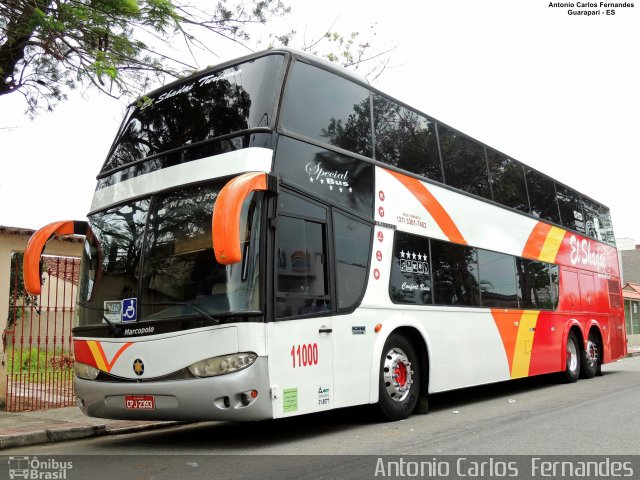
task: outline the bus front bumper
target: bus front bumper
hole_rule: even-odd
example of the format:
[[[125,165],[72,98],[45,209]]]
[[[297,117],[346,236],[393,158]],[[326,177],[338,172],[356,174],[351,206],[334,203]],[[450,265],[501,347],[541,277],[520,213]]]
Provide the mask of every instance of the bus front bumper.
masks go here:
[[[180,380],[135,382],[93,381],[75,377],[75,392],[81,409],[87,416],[103,418],[139,420],[176,420],[191,421],[214,420],[259,420],[273,418],[267,363],[267,358],[259,357],[254,364],[243,370],[230,374],[212,377]],[[131,408],[132,397],[142,401],[137,402],[142,408]],[[257,396],[253,399],[249,393],[256,390]]]

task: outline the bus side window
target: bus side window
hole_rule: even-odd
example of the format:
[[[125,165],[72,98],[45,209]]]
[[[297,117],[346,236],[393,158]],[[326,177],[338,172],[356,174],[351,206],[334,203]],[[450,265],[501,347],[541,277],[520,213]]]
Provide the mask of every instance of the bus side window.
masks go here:
[[[558,281],[557,266],[537,261],[521,258],[516,258],[516,266],[518,281],[518,292],[520,308],[529,309],[538,309],[553,310],[557,307],[558,291]]]
[[[336,265],[337,303],[339,310],[346,310],[355,306],[362,296],[366,280],[366,275],[370,256],[372,227],[368,225],[335,211],[333,217],[335,259]]]
[[[484,198],[492,199],[489,183],[489,177],[484,147],[480,144],[453,130],[438,124],[438,129],[442,156],[445,184]]]
[[[473,248],[436,240],[431,240],[431,247],[433,278],[434,300],[435,305],[457,305],[480,306],[480,287],[478,279],[477,256],[477,251]]]
[[[331,303],[328,295],[326,249],[326,224],[285,216],[279,216],[277,232],[276,285],[276,316],[279,318],[298,315],[302,315],[331,310]]]

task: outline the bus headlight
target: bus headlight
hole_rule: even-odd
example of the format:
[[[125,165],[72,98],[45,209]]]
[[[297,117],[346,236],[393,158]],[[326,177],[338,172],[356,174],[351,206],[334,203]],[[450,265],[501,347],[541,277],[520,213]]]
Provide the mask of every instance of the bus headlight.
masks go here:
[[[256,361],[257,357],[256,353],[240,353],[216,357],[211,358],[197,362],[189,366],[189,370],[194,376],[201,377],[208,377],[232,373],[248,367]]]
[[[95,380],[100,372],[98,369],[89,365],[77,362],[74,362],[74,370],[77,377],[84,379],[91,380]]]

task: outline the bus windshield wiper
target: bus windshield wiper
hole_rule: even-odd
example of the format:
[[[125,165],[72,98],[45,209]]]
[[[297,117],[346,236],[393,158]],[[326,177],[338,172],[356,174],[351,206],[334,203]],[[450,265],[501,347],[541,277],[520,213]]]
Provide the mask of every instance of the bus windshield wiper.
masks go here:
[[[211,315],[201,308],[192,303],[184,302],[158,302],[160,303],[143,304],[142,307],[159,306],[185,306],[189,307],[201,315],[206,319],[216,324],[220,324],[220,320],[211,316]]]
[[[122,327],[113,323],[108,319],[104,313],[104,308],[94,307],[90,306],[81,302],[76,302],[76,306],[77,305],[83,308],[99,311],[101,312],[102,318],[107,324],[110,330],[116,335],[120,335],[122,332]]]

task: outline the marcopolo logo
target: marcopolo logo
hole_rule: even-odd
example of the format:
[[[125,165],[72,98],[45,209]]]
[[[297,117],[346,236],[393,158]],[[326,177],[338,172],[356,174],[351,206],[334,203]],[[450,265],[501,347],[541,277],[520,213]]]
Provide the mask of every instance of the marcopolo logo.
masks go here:
[[[126,336],[139,335],[150,334],[154,332],[155,331],[155,327],[151,326],[146,326],[148,327],[134,328],[126,328],[124,332],[125,337]]]
[[[16,456],[12,456],[8,458],[9,474],[9,478],[13,480],[19,478],[37,480],[65,480],[69,478],[67,472],[73,468],[72,461],[62,461],[50,458],[44,459],[39,459],[38,457]]]

